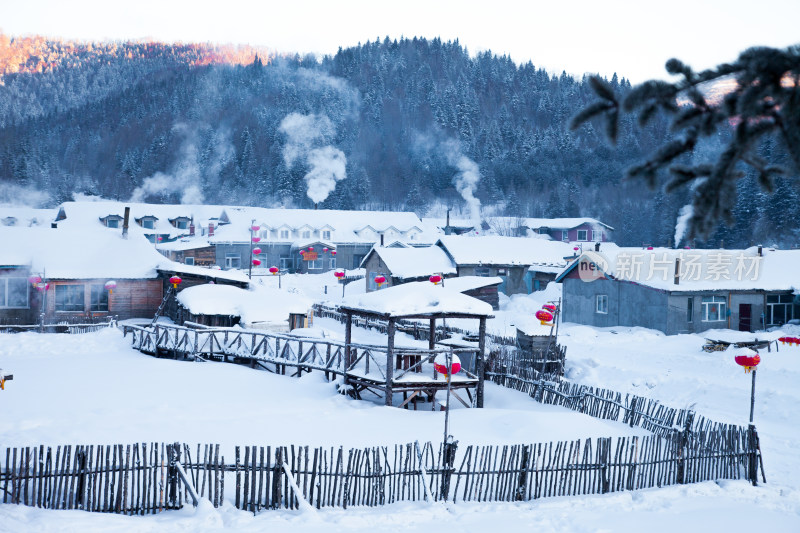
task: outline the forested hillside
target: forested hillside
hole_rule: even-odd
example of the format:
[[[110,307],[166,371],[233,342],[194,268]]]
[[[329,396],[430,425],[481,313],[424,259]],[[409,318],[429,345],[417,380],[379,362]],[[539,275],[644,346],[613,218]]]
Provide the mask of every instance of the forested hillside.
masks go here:
[[[617,240],[625,244],[669,244],[679,209],[687,202],[688,192],[670,195],[622,179],[624,170],[668,139],[667,121],[658,117],[645,129],[623,121],[617,147],[611,147],[591,124],[569,132],[569,119],[595,97],[585,80],[551,73],[486,52],[472,57],[459,43],[425,39],[383,40],[341,50],[333,57],[275,57],[249,49],[232,52],[213,47],[135,43],[78,46],[52,41],[37,42],[37,55],[20,53],[18,41],[0,38],[0,62],[5,58],[0,96],[0,180],[2,184],[46,191],[54,204],[78,192],[124,199],[309,207],[315,202],[330,208],[411,209],[423,215],[434,204],[468,211],[480,202],[484,213],[530,216],[593,216],[615,227]],[[729,246],[795,242],[800,204],[797,191],[786,177],[773,194],[762,193],[752,177],[741,181],[736,228],[722,228],[709,242]],[[610,82],[622,93],[631,86],[616,75]],[[703,146],[698,152],[714,153],[718,146]]]

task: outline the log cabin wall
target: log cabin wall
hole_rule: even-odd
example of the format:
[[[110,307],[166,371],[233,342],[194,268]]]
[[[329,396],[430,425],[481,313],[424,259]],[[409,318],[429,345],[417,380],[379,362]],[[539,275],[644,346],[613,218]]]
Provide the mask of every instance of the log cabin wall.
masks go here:
[[[152,318],[160,303],[163,296],[162,289],[162,281],[158,279],[116,279],[117,286],[108,297],[108,304],[105,309],[97,302],[92,302],[92,286],[101,287],[105,293],[104,285],[108,279],[71,280],[49,280],[51,288],[47,291],[46,306],[46,315],[48,319],[52,319],[81,316],[91,317],[114,316],[121,320],[132,318]],[[71,304],[66,307],[57,301],[58,286],[77,286],[83,289],[73,289],[73,294],[77,296],[71,300]],[[82,294],[82,308],[80,308],[80,294]]]

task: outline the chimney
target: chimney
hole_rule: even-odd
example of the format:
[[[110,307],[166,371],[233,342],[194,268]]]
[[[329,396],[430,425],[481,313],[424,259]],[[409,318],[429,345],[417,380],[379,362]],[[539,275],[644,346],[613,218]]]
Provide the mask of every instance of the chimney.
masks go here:
[[[384,246],[384,234],[382,231],[380,234],[380,246]]]
[[[599,252],[600,251],[600,247],[601,243],[600,242],[596,242],[595,245],[595,252]]]
[[[128,234],[130,214],[130,207],[126,205],[124,212],[124,216],[122,232],[123,238],[127,238]]]
[[[679,285],[680,275],[680,259],[676,257],[675,268],[674,279],[674,283],[675,285]]]
[[[450,221],[450,210],[448,207],[447,212],[446,219],[445,234],[445,235],[449,235],[451,234]]]
[[[317,210],[318,208],[318,203],[314,203],[314,210]]]
[[[213,222],[210,222],[208,228],[208,236],[214,236],[214,227]]]
[[[51,228],[53,229],[57,229],[58,225],[57,227],[57,222],[52,222],[51,224]]]
[[[758,245],[757,251],[758,255],[759,256],[763,256],[763,247],[762,245]]]
[[[192,218],[190,222],[189,229],[189,236],[195,236],[195,226]]]

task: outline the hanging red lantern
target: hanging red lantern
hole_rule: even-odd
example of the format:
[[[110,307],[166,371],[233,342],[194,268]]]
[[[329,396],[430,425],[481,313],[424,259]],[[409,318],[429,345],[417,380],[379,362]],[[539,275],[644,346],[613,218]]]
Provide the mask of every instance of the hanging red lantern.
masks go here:
[[[38,283],[35,288],[40,292],[44,292],[48,290],[49,288],[49,283]]]
[[[322,251],[327,253],[329,250],[327,247],[325,247],[322,249],[324,250]]]
[[[28,280],[35,288],[40,282],[41,284],[42,279],[39,275],[33,275],[28,278]]]
[[[106,290],[108,290],[110,295],[113,291],[117,286],[117,285],[116,281],[111,280],[106,282],[104,286]]]
[[[179,285],[182,281],[182,280],[179,276],[175,275],[170,278],[169,277],[169,282],[172,284],[173,288],[177,289],[178,283]]]
[[[251,239],[253,243],[257,243],[262,239],[259,237],[255,236]]]
[[[314,249],[314,247],[310,246],[308,247],[308,251],[313,251]]]
[[[337,253],[336,250],[332,250],[331,253],[334,257]]]
[[[250,227],[251,231],[256,232],[260,230],[260,226],[256,225],[254,225]]]
[[[334,276],[341,281],[345,276],[345,272],[340,270],[338,270],[334,272]]]
[[[735,356],[735,362],[739,365],[744,367],[745,373],[751,372],[760,362],[760,356],[756,353],[753,355],[741,355]]]
[[[157,239],[159,242],[162,241],[163,241],[163,236],[158,236]]]
[[[261,264],[261,260],[257,258],[253,258],[252,261],[253,266],[260,266]]]
[[[578,251],[579,249],[578,245],[577,247],[576,245],[573,249],[574,251]]]
[[[654,249],[654,247],[652,246],[647,246],[647,248],[646,249],[650,251]]]
[[[429,277],[429,281],[435,285],[438,285],[442,280],[442,276],[438,274],[434,274]]]
[[[273,266],[268,269],[268,271],[273,275],[274,275],[278,274],[279,270],[279,268],[275,266]]]
[[[542,325],[552,325],[551,322],[553,319],[553,314],[547,310],[541,309],[535,313],[535,317],[540,320]]]
[[[254,255],[258,255],[261,254],[261,249],[257,247],[255,249],[254,247],[252,251]]]
[[[375,283],[379,286],[377,287],[380,288],[382,284],[386,282],[386,280],[385,276],[381,275],[379,275],[374,278]]]
[[[552,313],[555,313],[556,309],[556,306],[553,304],[549,303],[542,305],[542,309],[543,309]]]
[[[301,256],[305,254],[305,250],[300,250],[299,253]]]
[[[447,354],[438,354],[434,360],[434,367],[435,371],[446,376],[449,374],[457,374],[461,369],[461,365],[460,360],[457,355],[453,354],[452,355],[450,372],[448,372],[447,363]]]

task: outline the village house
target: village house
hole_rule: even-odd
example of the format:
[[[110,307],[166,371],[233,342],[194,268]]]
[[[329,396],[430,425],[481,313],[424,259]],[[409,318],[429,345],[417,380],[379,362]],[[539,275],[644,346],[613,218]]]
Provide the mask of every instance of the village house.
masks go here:
[[[800,307],[796,287],[800,287],[800,250],[777,250],[755,247],[744,250],[687,250],[623,248],[608,247],[604,253],[587,252],[565,269],[556,280],[563,285],[563,320],[597,327],[636,326],[657,329],[667,334],[694,333],[712,329],[730,329],[753,332],[781,325],[800,317]]]
[[[189,266],[168,260],[156,251],[152,245],[140,235],[131,235],[125,239],[120,233],[94,228],[75,229],[25,228],[0,228],[0,306],[0,320],[25,324],[37,324],[43,314],[46,321],[81,318],[114,317],[121,319],[153,317],[163,298],[171,276],[177,275],[183,279],[180,288],[208,282],[234,284],[245,288],[248,284],[247,276],[240,274]]]
[[[414,213],[392,212],[293,209],[272,209],[252,207],[187,205],[160,205],[99,201],[95,202],[67,202],[60,207],[56,222],[59,227],[98,225],[118,231],[124,225],[125,207],[129,208],[129,232],[143,235],[165,256],[188,265],[216,266],[228,270],[233,269],[250,270],[253,258],[261,262],[255,269],[263,274],[268,267],[275,266],[286,272],[321,273],[338,268],[354,269],[358,267],[373,245],[401,242],[414,246],[432,245],[438,235],[426,229]],[[255,247],[261,253],[252,253]]]
[[[526,237],[524,236],[545,235],[549,236],[552,240],[573,243],[608,242],[613,241],[613,228],[595,219],[586,217],[564,218],[537,218],[515,217],[490,217],[486,220],[490,230],[494,233],[500,235]]]
[[[431,275],[438,274],[444,277],[452,277],[458,275],[455,266],[445,252],[440,247],[432,246],[419,248],[407,247],[386,247],[374,246],[362,262],[361,266],[366,272],[365,282],[367,292],[377,290],[378,286],[374,279],[378,276],[384,276],[386,281],[380,285],[385,288],[413,281],[427,281]]]
[[[536,290],[543,290],[548,282],[556,278],[556,272],[560,272],[575,253],[571,245],[541,237],[534,238],[498,236],[444,236],[439,238],[436,245],[443,249],[455,266],[459,277],[466,276],[499,277],[503,280],[498,289],[507,295],[520,294],[528,294]]]

